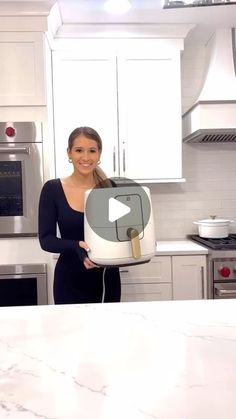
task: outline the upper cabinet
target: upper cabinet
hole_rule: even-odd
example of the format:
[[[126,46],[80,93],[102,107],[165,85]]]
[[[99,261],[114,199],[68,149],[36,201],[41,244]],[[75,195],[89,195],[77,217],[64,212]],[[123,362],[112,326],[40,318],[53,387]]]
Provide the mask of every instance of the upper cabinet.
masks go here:
[[[178,40],[165,40],[137,39],[135,40],[122,40],[104,46],[103,41],[82,40],[74,47],[69,50],[54,50],[53,55],[53,79],[55,134],[56,160],[56,175],[61,176],[65,175],[66,164],[65,153],[69,133],[77,126],[86,125],[95,128],[103,139],[102,167],[108,176],[126,177],[140,182],[181,181],[182,175],[181,104],[180,61],[180,51],[182,43]]]
[[[46,105],[46,100],[45,93],[46,89],[45,85],[44,58],[44,50],[43,46],[44,34],[37,32],[0,32],[0,106],[23,106]]]

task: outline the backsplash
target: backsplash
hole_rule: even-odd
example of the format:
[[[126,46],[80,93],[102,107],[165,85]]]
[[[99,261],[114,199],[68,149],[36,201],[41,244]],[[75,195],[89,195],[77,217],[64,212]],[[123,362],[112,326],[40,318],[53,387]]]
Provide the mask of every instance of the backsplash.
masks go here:
[[[157,240],[174,239],[182,239],[191,234],[197,234],[197,226],[192,223],[194,221],[207,218],[211,215],[215,215],[219,218],[236,219],[236,143],[185,144],[183,146],[183,175],[186,179],[185,183],[162,184],[148,185],[151,191],[154,213]],[[204,46],[193,46],[185,48],[182,58],[182,109],[183,113],[194,104],[200,90],[204,73],[204,68],[205,50]],[[230,226],[230,232],[236,233],[236,222]]]
[[[156,232],[156,236],[158,240],[185,238],[189,234],[197,233],[197,226],[192,223],[194,221],[207,218],[211,215],[215,215],[219,218],[226,218],[236,221],[236,147],[236,143],[217,143],[215,144],[183,144],[183,175],[186,179],[186,183],[168,184],[161,184],[149,185],[151,192],[154,212]],[[236,222],[230,228],[230,232],[236,233]]]

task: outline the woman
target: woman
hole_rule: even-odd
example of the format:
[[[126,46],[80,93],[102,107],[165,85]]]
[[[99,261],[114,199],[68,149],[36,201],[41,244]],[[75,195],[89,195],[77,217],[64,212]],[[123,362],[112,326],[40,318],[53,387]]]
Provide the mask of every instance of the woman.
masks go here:
[[[54,300],[56,304],[85,303],[94,303],[102,301],[103,291],[103,268],[96,266],[89,258],[87,252],[89,248],[88,244],[84,242],[84,200],[85,190],[96,187],[102,180],[107,186],[111,186],[111,182],[105,179],[103,171],[98,167],[102,150],[102,142],[98,133],[90,127],[81,127],[75,129],[69,136],[67,152],[69,161],[73,166],[73,172],[70,176],[60,179],[48,180],[42,188],[39,204],[39,239],[42,249],[54,253],[60,253],[55,269],[53,286]],[[105,302],[120,302],[120,278],[118,268],[108,268],[105,273]],[[59,228],[61,238],[57,237],[57,224]]]

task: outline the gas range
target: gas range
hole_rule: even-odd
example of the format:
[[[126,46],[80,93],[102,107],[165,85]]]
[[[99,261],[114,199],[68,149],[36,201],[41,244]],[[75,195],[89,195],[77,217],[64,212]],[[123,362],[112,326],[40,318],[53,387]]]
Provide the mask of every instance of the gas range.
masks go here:
[[[197,235],[191,235],[190,238],[195,241],[204,246],[208,249],[208,269],[208,298],[236,298],[236,234],[231,234],[226,238],[215,239],[209,238],[204,238]]]
[[[191,235],[191,239],[200,243],[211,249],[218,250],[236,250],[236,234],[230,234],[228,237],[224,238],[204,238],[197,235]]]

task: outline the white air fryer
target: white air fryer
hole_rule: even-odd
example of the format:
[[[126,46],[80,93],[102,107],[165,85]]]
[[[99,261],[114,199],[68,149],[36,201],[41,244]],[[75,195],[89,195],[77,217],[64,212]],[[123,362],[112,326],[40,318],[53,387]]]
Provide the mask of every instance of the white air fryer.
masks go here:
[[[149,261],[155,254],[156,242],[150,191],[147,187],[135,186],[131,185],[111,188],[99,188],[86,191],[85,198],[84,237],[90,249],[89,254],[89,258],[96,264],[100,266],[120,266],[141,264]]]

